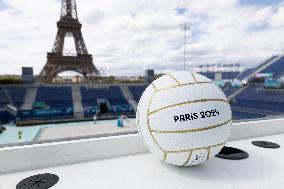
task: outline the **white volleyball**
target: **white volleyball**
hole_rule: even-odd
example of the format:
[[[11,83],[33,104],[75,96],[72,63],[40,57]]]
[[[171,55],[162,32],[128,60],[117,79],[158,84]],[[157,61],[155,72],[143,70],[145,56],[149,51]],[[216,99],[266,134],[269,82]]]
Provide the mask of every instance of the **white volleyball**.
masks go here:
[[[168,163],[180,166],[188,166],[200,164],[215,156],[223,147],[229,136],[232,123],[232,118],[230,106],[226,97],[219,87],[211,80],[199,74],[185,71],[181,71],[165,75],[157,79],[147,87],[140,99],[137,109],[136,116],[137,123],[140,135],[144,143],[150,151],[162,160]]]

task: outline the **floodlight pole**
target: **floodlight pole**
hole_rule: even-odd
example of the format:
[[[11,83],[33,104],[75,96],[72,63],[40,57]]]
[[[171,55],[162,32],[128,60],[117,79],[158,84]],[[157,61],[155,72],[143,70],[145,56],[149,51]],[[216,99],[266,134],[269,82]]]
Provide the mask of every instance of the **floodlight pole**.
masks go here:
[[[189,29],[190,31],[191,23],[188,23],[186,22],[179,25],[179,26],[182,32],[183,30],[184,34],[184,70],[186,70],[186,45],[187,37],[186,33]]]

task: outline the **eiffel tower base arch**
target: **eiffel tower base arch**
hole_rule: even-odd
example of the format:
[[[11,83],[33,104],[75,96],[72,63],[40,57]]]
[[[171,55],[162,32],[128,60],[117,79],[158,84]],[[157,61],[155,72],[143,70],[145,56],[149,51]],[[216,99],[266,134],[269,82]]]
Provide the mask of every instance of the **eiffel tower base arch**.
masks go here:
[[[97,75],[98,73],[95,67],[92,62],[92,55],[87,55],[67,56],[57,55],[53,53],[48,53],[47,60],[47,62],[42,70],[40,74],[39,81],[43,83],[52,83],[58,74],[59,74],[66,71],[74,71],[83,75],[86,81],[88,82],[92,81],[93,76]]]

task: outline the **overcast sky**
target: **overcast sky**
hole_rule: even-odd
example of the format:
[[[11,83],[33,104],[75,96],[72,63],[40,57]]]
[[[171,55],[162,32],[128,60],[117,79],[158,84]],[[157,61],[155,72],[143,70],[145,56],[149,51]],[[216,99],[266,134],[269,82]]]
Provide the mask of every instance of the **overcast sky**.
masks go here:
[[[279,0],[165,0],[77,0],[77,4],[79,20],[83,25],[82,31],[88,50],[94,57],[94,64],[107,75],[142,75],[145,68],[153,68],[160,72],[166,72],[183,69],[183,34],[178,27],[180,23],[188,21],[192,22],[192,30],[188,33],[187,49],[188,65],[206,64],[239,63],[248,66],[256,65],[273,54],[280,53],[284,50],[284,2]],[[0,0],[0,74],[21,74],[21,66],[33,66],[37,75],[46,62],[46,52],[51,51],[57,31],[56,22],[59,18],[61,5],[60,0]]]

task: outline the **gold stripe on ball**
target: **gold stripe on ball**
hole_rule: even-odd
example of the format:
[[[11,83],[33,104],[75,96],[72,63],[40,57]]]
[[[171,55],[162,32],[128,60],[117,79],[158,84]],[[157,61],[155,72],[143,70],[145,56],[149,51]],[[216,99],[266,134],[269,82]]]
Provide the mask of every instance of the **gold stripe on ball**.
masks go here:
[[[215,147],[217,147],[225,144],[225,142],[224,142],[222,143],[221,143],[213,145],[203,147],[195,148],[181,150],[177,150],[165,151],[168,153],[180,153],[187,152],[191,150],[199,150]]]
[[[207,162],[209,160],[211,151],[211,147],[208,147],[207,150]]]
[[[151,131],[150,125],[149,122],[149,109],[154,96],[156,94],[156,90],[155,93],[154,91],[152,95],[151,95],[147,109],[147,114],[148,112],[147,117],[147,122],[148,130],[154,142],[160,150],[164,153],[166,152],[163,150],[163,149],[158,143],[154,137]],[[153,84],[151,84],[154,88],[155,90],[155,85]]]
[[[167,157],[167,152],[164,152],[163,161],[166,161]]]
[[[197,84],[197,80],[195,76],[194,77],[194,73],[191,73],[195,84],[196,82]]]
[[[154,83],[151,83],[151,85],[154,89],[154,94],[157,90],[157,89]]]
[[[213,102],[211,101],[218,102],[223,102],[228,103],[228,101],[223,99],[198,99],[200,100],[195,100],[183,102],[180,103],[167,106],[164,107],[150,112],[148,114],[149,116],[160,111],[164,110],[169,108],[182,106],[185,105],[197,103],[204,102]]]
[[[181,85],[179,81],[173,76],[171,74],[167,74],[167,76],[171,77],[174,81],[175,79],[175,82],[179,85]]]
[[[204,84],[213,83],[211,82],[198,82],[194,83],[187,83],[178,85],[174,85],[169,87],[166,87],[161,89],[157,89],[157,92],[163,91],[175,88],[187,86],[199,84]]]
[[[192,155],[193,150],[191,150],[190,149],[189,154],[186,161],[185,162],[182,166],[186,166],[190,160]]]

